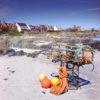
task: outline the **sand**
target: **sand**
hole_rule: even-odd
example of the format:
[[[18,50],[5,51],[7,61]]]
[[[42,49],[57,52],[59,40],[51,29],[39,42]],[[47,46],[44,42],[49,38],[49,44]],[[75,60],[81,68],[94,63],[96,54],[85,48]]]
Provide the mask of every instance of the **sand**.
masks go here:
[[[66,93],[62,95],[58,96],[53,95],[49,93],[49,88],[48,90],[42,89],[38,80],[38,78],[39,74],[43,73],[47,75],[49,78],[51,73],[56,71],[59,67],[59,64],[52,63],[52,62],[45,58],[47,57],[41,54],[36,58],[32,58],[24,56],[20,57],[16,56],[14,57],[0,56],[0,100],[100,100],[100,79],[100,52],[96,51],[95,54],[94,62],[95,66],[95,69],[92,73],[91,70],[92,69],[91,65],[87,65],[80,69],[80,76],[90,81],[91,83],[91,84],[84,86],[83,86],[77,90],[70,90]],[[45,94],[42,93],[42,91],[45,91]]]

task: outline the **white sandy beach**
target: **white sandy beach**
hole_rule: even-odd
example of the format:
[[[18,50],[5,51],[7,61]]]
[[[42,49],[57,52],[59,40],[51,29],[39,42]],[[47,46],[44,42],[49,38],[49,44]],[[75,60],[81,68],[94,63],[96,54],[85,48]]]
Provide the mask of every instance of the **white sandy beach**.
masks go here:
[[[41,54],[37,57],[39,58],[32,58],[24,56],[20,57],[16,56],[14,57],[0,56],[0,100],[100,100],[100,66],[100,52],[96,51],[95,54],[94,65],[95,63],[95,68],[93,72],[91,72],[92,67],[90,66],[92,65],[87,65],[83,68],[81,68],[80,73],[81,74],[80,76],[90,81],[91,83],[91,84],[84,86],[83,86],[77,90],[70,90],[66,93],[62,95],[58,96],[53,95],[49,93],[49,88],[48,90],[44,90],[42,89],[38,80],[38,78],[39,74],[43,73],[47,75],[49,77],[52,72],[55,72],[56,69],[59,68],[59,64],[55,64],[46,59],[46,56],[45,56]],[[45,91],[46,93],[47,94],[43,94],[42,91]]]

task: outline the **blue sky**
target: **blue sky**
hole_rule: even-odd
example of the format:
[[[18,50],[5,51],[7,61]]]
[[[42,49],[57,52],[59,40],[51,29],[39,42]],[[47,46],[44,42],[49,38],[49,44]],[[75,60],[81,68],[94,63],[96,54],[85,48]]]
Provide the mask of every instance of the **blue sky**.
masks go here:
[[[100,27],[100,0],[0,0],[0,19],[9,22],[24,22],[28,24],[32,24],[35,25],[40,24],[57,25],[65,28],[70,26],[75,25],[73,24],[79,25],[85,28],[90,28],[94,27],[96,28]]]

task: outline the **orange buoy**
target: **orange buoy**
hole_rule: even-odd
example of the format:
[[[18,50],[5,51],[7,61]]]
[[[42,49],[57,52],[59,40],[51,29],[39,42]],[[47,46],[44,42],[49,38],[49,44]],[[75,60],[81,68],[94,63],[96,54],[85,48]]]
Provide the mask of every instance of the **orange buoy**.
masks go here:
[[[41,82],[41,84],[42,88],[46,88],[46,89],[51,87],[51,82],[46,76]]]

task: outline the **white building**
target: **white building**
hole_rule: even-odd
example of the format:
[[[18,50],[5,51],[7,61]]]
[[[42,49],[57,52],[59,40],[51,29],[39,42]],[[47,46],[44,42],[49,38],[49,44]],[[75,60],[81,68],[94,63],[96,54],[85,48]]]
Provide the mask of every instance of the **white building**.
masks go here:
[[[30,27],[24,23],[16,23],[18,33],[19,32],[25,32],[30,31]]]
[[[62,29],[56,26],[53,26],[53,30],[56,31],[61,31]]]
[[[53,31],[51,32],[57,31],[61,31],[62,29],[56,26],[47,26],[47,31]]]
[[[54,31],[58,31],[59,30],[57,26],[52,27],[54,28]]]

